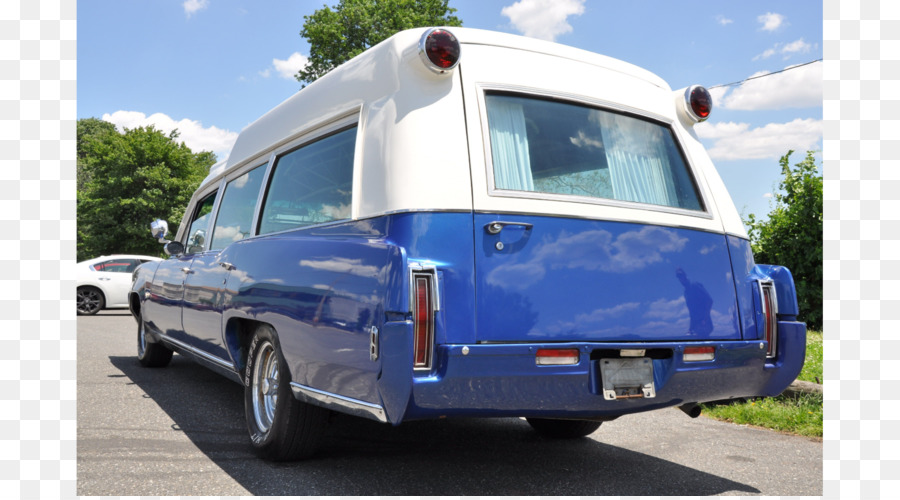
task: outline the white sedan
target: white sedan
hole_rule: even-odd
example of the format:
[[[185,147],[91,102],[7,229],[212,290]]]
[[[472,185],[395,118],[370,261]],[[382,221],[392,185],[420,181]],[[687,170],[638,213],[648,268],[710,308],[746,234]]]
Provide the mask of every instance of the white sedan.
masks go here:
[[[77,287],[76,298],[78,315],[92,315],[105,308],[123,308],[128,306],[127,296],[132,283],[132,273],[140,264],[150,261],[159,261],[161,258],[141,255],[110,255],[79,262],[77,266]]]

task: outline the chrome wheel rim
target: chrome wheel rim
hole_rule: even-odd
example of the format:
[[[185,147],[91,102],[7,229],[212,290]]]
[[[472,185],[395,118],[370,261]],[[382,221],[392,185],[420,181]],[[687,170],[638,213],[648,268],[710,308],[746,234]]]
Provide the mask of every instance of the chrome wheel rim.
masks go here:
[[[146,350],[146,345],[147,343],[146,338],[145,327],[143,321],[139,319],[138,346],[138,356],[142,358]]]
[[[80,313],[89,314],[99,310],[101,297],[98,291],[91,289],[81,289],[77,291],[77,308]]]
[[[264,433],[268,432],[273,422],[277,401],[279,369],[276,351],[272,343],[267,341],[258,349],[254,365],[252,381],[252,399],[255,422],[259,430]]]

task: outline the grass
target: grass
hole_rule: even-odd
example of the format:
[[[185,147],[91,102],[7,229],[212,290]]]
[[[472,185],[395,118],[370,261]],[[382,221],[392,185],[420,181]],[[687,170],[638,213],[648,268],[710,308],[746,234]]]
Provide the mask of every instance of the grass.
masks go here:
[[[807,331],[807,351],[804,366],[798,378],[799,380],[823,384],[823,335],[821,331]]]
[[[704,415],[717,419],[739,424],[758,426],[804,436],[823,437],[823,396],[819,394],[802,394],[795,397],[782,395],[774,398],[760,398],[749,400],[737,400],[723,404],[702,404]],[[807,349],[804,367],[797,379],[821,384],[823,380],[822,368],[823,366],[822,331],[809,331],[807,335]]]

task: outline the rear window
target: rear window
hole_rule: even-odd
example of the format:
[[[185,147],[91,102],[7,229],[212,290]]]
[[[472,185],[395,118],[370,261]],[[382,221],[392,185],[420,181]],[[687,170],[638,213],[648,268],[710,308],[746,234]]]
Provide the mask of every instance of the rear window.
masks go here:
[[[96,271],[107,272],[130,273],[136,268],[139,262],[135,259],[117,259],[100,262],[92,266]]]
[[[610,200],[640,203],[702,212],[703,207],[694,182],[669,127],[650,120],[567,102],[505,94],[487,94],[486,102],[493,169],[493,185],[496,190],[539,193],[549,198],[560,196],[586,200]]]

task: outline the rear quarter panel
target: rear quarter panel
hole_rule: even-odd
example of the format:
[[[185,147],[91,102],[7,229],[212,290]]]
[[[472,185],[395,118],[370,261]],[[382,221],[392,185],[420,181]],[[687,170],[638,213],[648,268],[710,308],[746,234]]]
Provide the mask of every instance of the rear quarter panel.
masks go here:
[[[227,281],[224,293],[224,324],[237,317],[270,324],[275,328],[294,382],[313,388],[372,403],[379,403],[376,384],[381,367],[380,360],[370,360],[370,335],[372,328],[383,329],[385,310],[402,310],[405,290],[400,280],[404,273],[404,254],[399,248],[373,236],[359,233],[358,226],[344,234],[317,234],[317,230],[302,230],[275,236],[248,240],[228,248],[228,261],[235,266]]]

